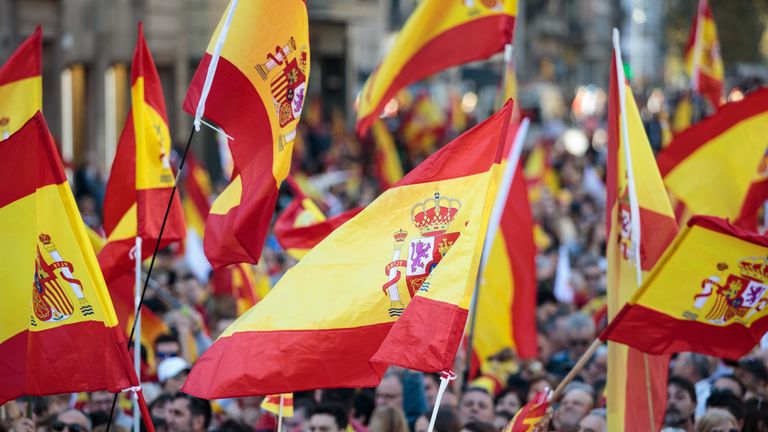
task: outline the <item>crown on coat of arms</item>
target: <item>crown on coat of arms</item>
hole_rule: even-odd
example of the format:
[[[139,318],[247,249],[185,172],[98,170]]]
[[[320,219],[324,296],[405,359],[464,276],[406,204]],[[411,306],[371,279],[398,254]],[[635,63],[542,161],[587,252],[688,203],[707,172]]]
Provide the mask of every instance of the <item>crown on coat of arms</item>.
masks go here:
[[[768,280],[768,258],[764,257],[752,257],[740,261],[739,266],[739,272],[740,276],[764,282]]]
[[[415,227],[424,235],[429,236],[438,235],[446,231],[453,221],[461,206],[460,201],[454,198],[442,197],[436,190],[434,198],[429,198],[413,206],[411,212],[411,219]]]
[[[51,237],[49,234],[41,233],[38,238],[39,238],[40,242],[46,245],[50,244],[51,242]]]

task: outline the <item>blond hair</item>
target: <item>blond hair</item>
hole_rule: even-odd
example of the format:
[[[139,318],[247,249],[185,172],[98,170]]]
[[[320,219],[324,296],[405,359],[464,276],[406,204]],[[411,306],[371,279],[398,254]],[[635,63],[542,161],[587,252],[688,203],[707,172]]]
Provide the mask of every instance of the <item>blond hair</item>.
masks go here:
[[[695,428],[695,432],[708,432],[719,425],[724,421],[728,421],[735,427],[739,427],[736,418],[729,412],[723,409],[715,408],[710,408],[705,413],[696,423]]]

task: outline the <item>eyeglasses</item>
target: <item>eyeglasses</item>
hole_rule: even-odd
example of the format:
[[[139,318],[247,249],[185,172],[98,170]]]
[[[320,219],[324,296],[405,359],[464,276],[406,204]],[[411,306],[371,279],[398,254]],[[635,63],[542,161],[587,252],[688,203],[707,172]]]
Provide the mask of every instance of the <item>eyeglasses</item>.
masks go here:
[[[154,355],[160,359],[165,359],[179,356],[179,353],[175,351],[166,352],[160,351],[156,351]]]
[[[567,344],[574,346],[585,346],[589,345],[592,341],[593,340],[585,339],[569,339]]]
[[[75,423],[70,424],[62,422],[57,420],[52,425],[52,429],[57,432],[60,432],[66,430],[73,432],[80,432],[86,430],[79,424],[73,424]]]

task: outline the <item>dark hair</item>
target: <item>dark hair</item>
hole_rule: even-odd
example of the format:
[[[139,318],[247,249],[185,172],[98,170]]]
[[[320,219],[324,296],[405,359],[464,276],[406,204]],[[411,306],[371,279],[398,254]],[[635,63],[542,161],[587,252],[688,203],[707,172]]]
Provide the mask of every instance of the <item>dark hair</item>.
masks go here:
[[[168,333],[169,334],[162,334],[157,336],[154,342],[153,346],[156,348],[160,343],[169,342],[174,342],[178,344],[181,346],[179,338],[176,335]]]
[[[151,412],[156,406],[164,404],[173,401],[174,397],[174,396],[168,393],[162,393],[156,397],[149,405],[148,407],[150,411]]]
[[[695,386],[691,382],[686,379],[679,376],[671,376],[668,380],[668,386],[673,384],[679,387],[687,392],[695,405],[697,402]]]
[[[481,387],[470,387],[466,389],[461,397],[462,400],[467,394],[474,392],[477,392],[482,393],[486,395],[493,401],[493,396],[485,389]]]
[[[500,400],[507,396],[509,394],[513,394],[517,397],[519,402],[521,406],[525,404],[525,398],[522,394],[522,390],[518,388],[508,387],[500,392],[494,399],[494,406],[498,405]]]
[[[461,428],[461,424],[457,414],[454,408],[447,406],[442,406],[438,412],[435,423],[434,431],[439,432],[460,432]],[[429,420],[431,410],[426,415]]]
[[[491,424],[479,421],[471,421],[463,425],[462,429],[465,429],[471,432],[497,432],[495,427]]]
[[[347,414],[343,406],[337,403],[330,402],[328,403],[322,403],[315,407],[312,411],[309,417],[310,418],[315,415],[320,414],[325,414],[334,417],[336,423],[339,429],[345,429],[348,423],[348,419]]]
[[[356,390],[352,388],[334,388],[332,389],[325,389],[322,391],[320,403],[322,404],[331,403],[339,404],[344,408],[345,412],[349,413],[353,406],[353,401],[355,396]]]
[[[744,405],[741,399],[728,389],[712,389],[712,390],[706,402],[706,407],[708,408],[713,407],[726,409],[728,411],[740,422],[744,417]]]
[[[370,420],[375,407],[375,400],[369,389],[364,389],[355,395],[353,402],[353,406],[355,417],[360,420],[363,424],[367,426]]]
[[[744,415],[743,432],[758,432],[764,430],[768,423],[768,403],[761,398],[749,398],[744,404]]]
[[[498,416],[504,417],[506,421],[507,422],[511,421],[514,417],[515,413],[506,410],[496,411],[495,415]]]
[[[182,392],[177,392],[174,399],[182,398],[187,400],[189,409],[192,417],[199,416],[204,416],[204,428],[208,429],[211,419],[212,414],[210,402],[207,400],[196,397]]]
[[[749,358],[739,362],[739,367],[744,369],[754,376],[756,378],[763,381],[768,381],[768,369],[764,363],[760,360],[755,358]]]
[[[229,419],[221,424],[218,428],[213,431],[218,432],[253,432],[254,430],[253,428],[244,425],[233,419]]]

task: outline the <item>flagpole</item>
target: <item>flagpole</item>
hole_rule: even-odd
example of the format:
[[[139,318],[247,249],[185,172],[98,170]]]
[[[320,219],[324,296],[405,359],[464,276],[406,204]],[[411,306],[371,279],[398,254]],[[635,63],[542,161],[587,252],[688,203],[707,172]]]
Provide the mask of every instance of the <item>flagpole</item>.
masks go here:
[[[281,393],[280,396],[279,408],[278,413],[278,419],[277,432],[282,432],[283,413],[284,405],[284,394]]]
[[[141,380],[140,368],[141,362],[140,356],[141,346],[140,342],[141,328],[141,318],[139,306],[142,298],[141,289],[141,274],[142,238],[136,235],[135,242],[135,248],[134,252],[135,262],[135,326],[139,330],[135,332],[134,349],[134,364],[135,372],[140,384]],[[140,432],[140,418],[141,416],[138,398],[134,398],[133,405],[133,432]]]
[[[488,258],[497,233],[499,224],[514,178],[529,125],[529,120],[525,117],[520,123],[507,158],[507,164],[504,169],[501,181],[492,210],[485,236],[478,270],[469,313],[469,325],[465,356],[466,367],[464,371],[469,371],[473,347],[473,341],[475,329],[477,308],[481,282]]]
[[[624,143],[624,148],[630,210],[630,241],[633,248],[637,288],[642,285],[641,249],[641,228],[640,213],[634,176],[628,129],[626,103],[626,80],[624,73],[618,28],[613,28],[613,47],[616,53],[615,57],[619,95],[621,127],[622,138]],[[648,363],[648,355],[643,353],[645,379],[651,428],[654,429],[655,421],[653,407],[653,400],[650,382],[650,371]]]

